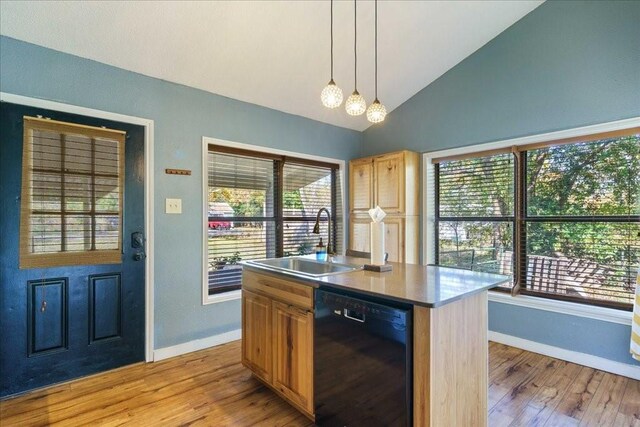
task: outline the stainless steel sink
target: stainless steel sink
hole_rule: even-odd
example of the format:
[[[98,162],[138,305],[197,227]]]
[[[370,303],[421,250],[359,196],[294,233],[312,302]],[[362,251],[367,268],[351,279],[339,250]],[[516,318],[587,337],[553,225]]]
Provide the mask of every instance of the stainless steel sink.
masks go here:
[[[363,266],[357,265],[318,261],[310,259],[295,257],[290,257],[286,258],[278,258],[246,261],[245,264],[260,266],[275,270],[292,272],[296,274],[314,277],[320,277],[329,275],[345,273],[362,269]]]

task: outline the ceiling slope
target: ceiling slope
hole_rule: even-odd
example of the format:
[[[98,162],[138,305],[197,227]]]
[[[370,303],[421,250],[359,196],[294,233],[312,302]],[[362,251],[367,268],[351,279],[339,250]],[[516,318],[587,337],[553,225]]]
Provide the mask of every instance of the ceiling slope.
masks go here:
[[[364,130],[370,125],[364,116],[355,118],[347,115],[342,108],[330,111],[321,105],[319,95],[329,78],[329,1],[222,1],[208,2],[174,1],[137,1],[121,2],[99,1],[64,1],[32,2],[3,0],[0,4],[0,34],[139,73],[346,128]],[[391,111],[538,6],[543,1],[379,1],[379,98]],[[347,97],[353,89],[353,1],[336,1],[334,6],[335,48],[335,80]],[[373,1],[366,0],[358,2],[358,89],[370,103],[373,99],[374,61]]]

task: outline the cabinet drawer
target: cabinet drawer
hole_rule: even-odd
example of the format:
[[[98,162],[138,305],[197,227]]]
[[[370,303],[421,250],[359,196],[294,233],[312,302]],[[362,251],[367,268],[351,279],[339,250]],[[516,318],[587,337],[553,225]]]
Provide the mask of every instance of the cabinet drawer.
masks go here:
[[[313,287],[282,279],[269,275],[262,274],[251,271],[245,270],[243,272],[242,288],[247,290],[268,296],[282,302],[291,304],[302,308],[313,309]]]

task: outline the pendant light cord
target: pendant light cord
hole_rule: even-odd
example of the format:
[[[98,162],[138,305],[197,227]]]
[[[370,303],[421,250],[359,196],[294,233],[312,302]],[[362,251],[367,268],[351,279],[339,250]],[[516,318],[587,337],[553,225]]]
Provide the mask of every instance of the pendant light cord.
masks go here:
[[[331,0],[330,13],[330,25],[331,55],[331,81],[333,81],[333,72],[334,68],[333,59],[333,49],[334,45],[333,36],[333,0]]]
[[[377,50],[377,25],[378,21],[377,17],[378,7],[377,9],[378,0],[375,0],[374,4],[375,10],[374,26],[375,30],[375,100],[378,100],[377,96],[378,74]]]
[[[357,0],[354,0],[354,90],[357,91]]]

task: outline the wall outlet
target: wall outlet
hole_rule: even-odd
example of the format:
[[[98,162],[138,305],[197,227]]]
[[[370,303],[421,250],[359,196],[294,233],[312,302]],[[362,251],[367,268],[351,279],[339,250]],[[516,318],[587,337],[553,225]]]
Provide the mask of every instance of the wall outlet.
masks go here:
[[[173,199],[167,198],[166,200],[166,204],[165,213],[170,214],[181,214],[182,212],[182,200],[180,199]]]

